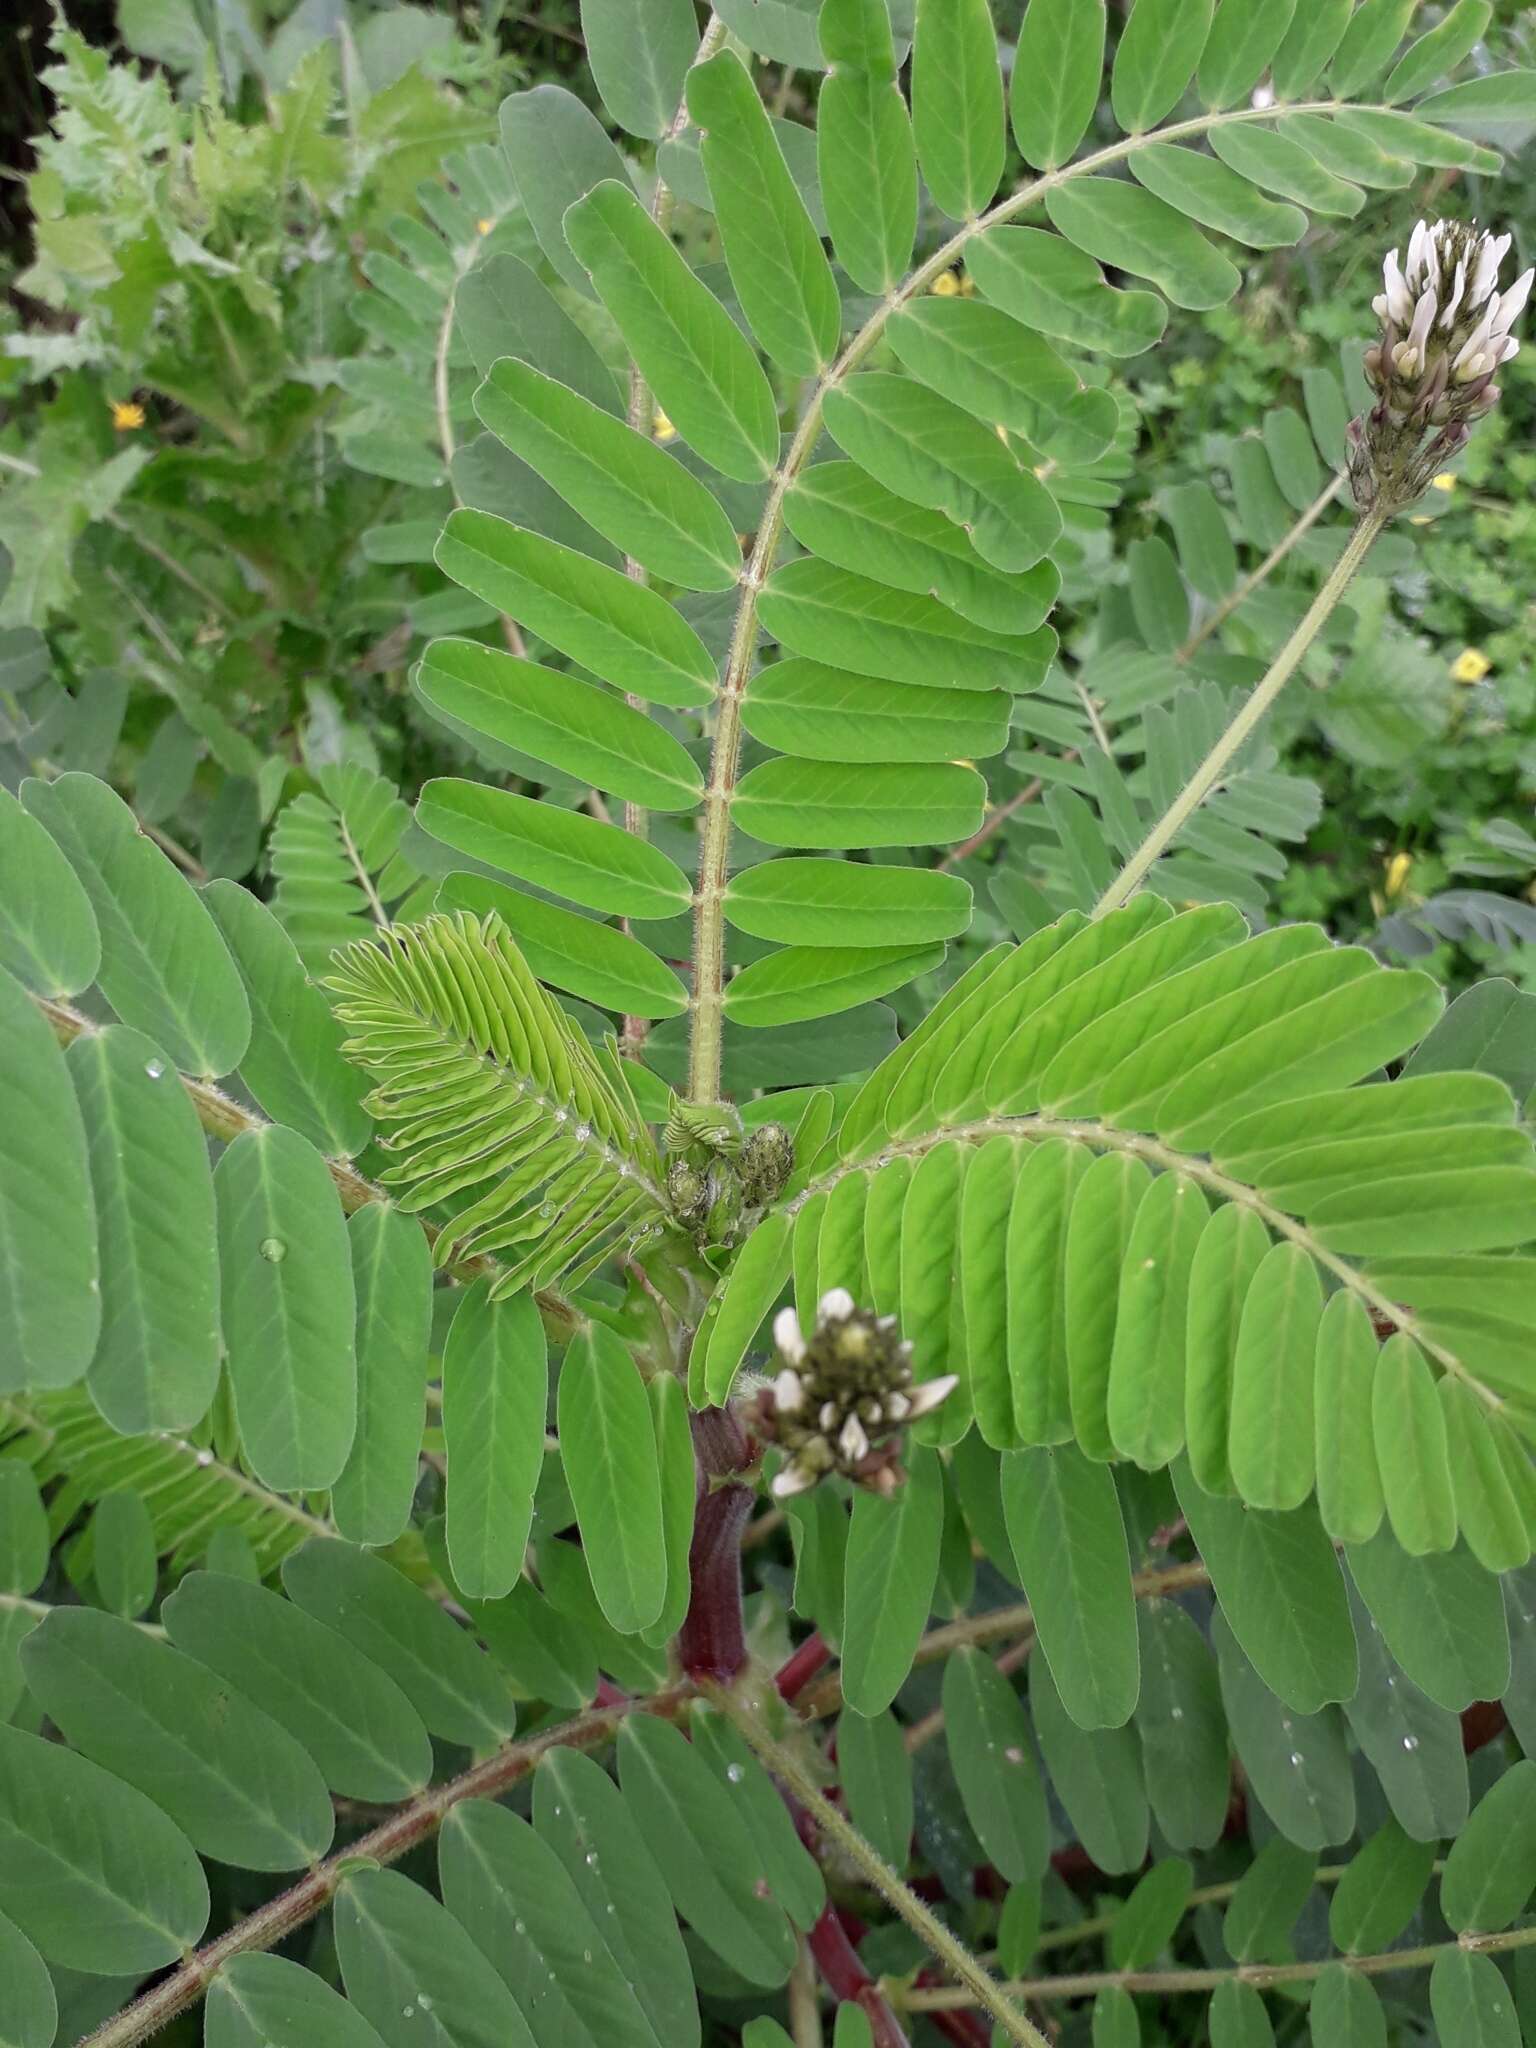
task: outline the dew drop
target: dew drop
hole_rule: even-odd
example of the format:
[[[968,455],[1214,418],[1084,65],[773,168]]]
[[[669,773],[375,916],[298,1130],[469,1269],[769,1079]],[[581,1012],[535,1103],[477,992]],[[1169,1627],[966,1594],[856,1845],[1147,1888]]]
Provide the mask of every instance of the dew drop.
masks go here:
[[[1022,1765],[1025,1760],[1024,1750],[1017,1746],[1008,1746],[1004,1752],[1005,1760],[1012,1765]]]
[[[591,1964],[593,1960],[593,1952],[589,1949],[583,1950],[583,1959],[585,1963]]]
[[[589,1850],[586,1854],[584,1860],[587,1867],[595,1869],[598,1864],[598,1857],[596,1852]]]
[[[726,1774],[729,1781],[734,1784],[742,1782],[745,1773],[741,1764],[733,1762],[728,1765]]]
[[[585,1143],[591,1136],[591,1125],[585,1121],[576,1125],[573,1134],[578,1141]]]
[[[412,2004],[408,2004],[402,2007],[402,2016],[408,2019],[414,2016],[415,2008]]]
[[[433,2000],[423,1991],[417,1991],[417,2003],[423,2012],[431,2012]]]
[[[543,1220],[548,1220],[555,1215],[555,1206],[552,1201],[546,1200],[538,1205],[538,1214]]]
[[[1291,1751],[1289,1757],[1289,1761],[1292,1767],[1300,1768],[1303,1762],[1302,1753],[1295,1751]]]
[[[204,1468],[210,1467],[215,1462],[213,1452],[207,1448],[197,1451],[195,1462],[198,1466]]]
[[[1403,1737],[1402,1746],[1405,1751],[1411,1753],[1417,1750],[1419,1743],[1417,1736],[1411,1734]]]
[[[156,1080],[162,1078],[165,1070],[163,1062],[157,1059],[152,1059],[146,1063],[144,1071],[149,1079]]]
[[[287,1251],[286,1242],[279,1238],[269,1237],[261,1240],[259,1247],[260,1257],[271,1263],[280,1263],[285,1259]]]
[[[1182,1706],[1174,1705],[1170,1711],[1170,1718],[1175,1722],[1180,1722],[1184,1719],[1185,1711]]]

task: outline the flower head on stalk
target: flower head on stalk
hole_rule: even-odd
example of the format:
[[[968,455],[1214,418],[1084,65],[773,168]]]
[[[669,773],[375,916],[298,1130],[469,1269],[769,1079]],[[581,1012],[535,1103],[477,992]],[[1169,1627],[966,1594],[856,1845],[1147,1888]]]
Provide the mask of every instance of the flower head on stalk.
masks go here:
[[[780,1499],[809,1489],[826,1473],[837,1472],[876,1492],[890,1493],[901,1480],[896,1432],[938,1406],[958,1383],[952,1374],[913,1384],[911,1346],[900,1339],[893,1316],[878,1317],[857,1307],[847,1289],[832,1288],[819,1299],[814,1330],[806,1337],[793,1308],[782,1309],[773,1325],[779,1372],[759,1397],[757,1423],[762,1434],[785,1450],[787,1460],[772,1484]]]
[[[1519,350],[1512,329],[1526,303],[1535,273],[1529,268],[1504,292],[1497,290],[1499,270],[1512,241],[1461,221],[1417,222],[1403,260],[1395,248],[1384,259],[1384,288],[1372,302],[1383,327],[1378,341],[1365,351],[1364,369],[1378,402],[1349,427],[1349,476],[1356,503],[1363,510],[1381,504],[1393,509],[1415,501],[1467,439],[1471,425],[1498,401],[1495,372]]]

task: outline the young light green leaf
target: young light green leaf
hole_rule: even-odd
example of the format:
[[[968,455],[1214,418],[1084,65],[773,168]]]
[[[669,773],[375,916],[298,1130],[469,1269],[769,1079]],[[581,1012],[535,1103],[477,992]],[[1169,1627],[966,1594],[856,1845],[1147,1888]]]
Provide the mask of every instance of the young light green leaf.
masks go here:
[[[1456,1539],[1456,1516],[1444,1419],[1429,1366],[1420,1348],[1404,1333],[1396,1332],[1382,1345],[1373,1384],[1372,1413],[1376,1447],[1388,1519],[1399,1544],[1414,1557],[1450,1549]]]
[[[112,1427],[126,1434],[188,1428],[204,1414],[217,1386],[221,1348],[216,1214],[207,1143],[195,1110],[166,1056],[151,1041],[123,1025],[77,1038],[67,1056],[88,1146],[100,1260],[102,1330],[88,1378],[92,1397]]]
[[[301,1868],[322,1856],[331,1841],[334,1823],[330,1800],[315,1764],[293,1737],[244,1696],[220,1682],[208,1668],[118,1618],[87,1608],[55,1609],[23,1646],[23,1666],[31,1692],[74,1747],[146,1795],[184,1830],[201,1853],[250,1870],[277,1871]]]
[[[740,871],[728,884],[723,905],[727,919],[741,931],[784,944],[862,946],[916,946],[956,936],[968,926],[972,899],[968,883],[933,871],[830,860],[789,858],[762,862]]]
[[[727,984],[723,1006],[728,1019],[754,1029],[794,1023],[838,1013],[889,993],[938,965],[944,954],[941,946],[918,947],[899,944],[846,947],[788,946],[748,965]]]
[[[469,1597],[495,1600],[505,1595],[520,1578],[543,1458],[548,1382],[546,1343],[538,1312],[530,1293],[491,1300],[488,1281],[477,1281],[460,1299],[442,1349],[443,1425],[447,1455],[446,1538],[455,1581]]]
[[[974,220],[993,198],[1002,175],[1005,155],[1004,101],[995,30],[986,0],[918,0],[912,62],[912,118],[918,156],[924,179],[937,206],[955,220]]]
[[[1272,1246],[1254,1272],[1244,1304],[1233,1366],[1230,1454],[1232,1477],[1241,1497],[1253,1507],[1281,1510],[1299,1507],[1311,1494],[1314,1476],[1313,1409],[1316,1352],[1323,1297],[1315,1263],[1299,1246],[1286,1242]]]
[[[1318,1506],[1325,1530],[1337,1541],[1354,1544],[1367,1543],[1380,1526],[1385,1509],[1372,1432],[1371,1403],[1380,1346],[1366,1308],[1349,1290],[1341,1289],[1327,1303],[1318,1327],[1313,1405],[1316,1427],[1316,1486]]]
[[[250,1039],[250,1013],[239,974],[206,908],[166,855],[140,832],[131,811],[103,781],[73,771],[47,783],[30,779],[21,786],[21,801],[63,850],[89,898],[101,939],[100,990],[122,1021],[162,1044],[177,1066],[201,1076],[221,1076],[237,1067]]]
[[[438,892],[439,909],[465,908],[479,914],[494,910],[507,925],[532,972],[542,981],[611,1010],[651,1018],[677,1015],[687,1007],[687,994],[676,973],[637,940],[590,917],[535,898],[484,876],[460,873],[448,877]]]
[[[1118,1305],[1108,1374],[1107,1411],[1109,1433],[1116,1450],[1149,1471],[1165,1464],[1182,1449],[1184,1430],[1184,1377],[1187,1341],[1187,1302],[1192,1261],[1209,1214],[1200,1186],[1186,1176],[1171,1171],[1155,1180],[1137,1210],[1120,1268]]]
[[[659,405],[698,454],[728,477],[752,483],[766,476],[777,460],[780,436],[773,391],[751,347],[722,305],[692,273],[682,253],[651,219],[626,183],[604,182],[572,209],[565,222],[566,236],[619,327]]]
[[[346,1225],[331,1177],[317,1151],[295,1132],[276,1125],[244,1132],[225,1150],[213,1177],[218,1206],[218,1252],[227,1363],[245,1449],[259,1478],[279,1492],[326,1487],[338,1479],[351,1447],[356,1421],[355,1303]]]
[[[563,1464],[597,1598],[611,1625],[626,1635],[641,1632],[656,1622],[667,1593],[667,1560],[656,1449],[643,1378],[619,1337],[596,1322],[570,1343],[560,1374],[558,1424]]]

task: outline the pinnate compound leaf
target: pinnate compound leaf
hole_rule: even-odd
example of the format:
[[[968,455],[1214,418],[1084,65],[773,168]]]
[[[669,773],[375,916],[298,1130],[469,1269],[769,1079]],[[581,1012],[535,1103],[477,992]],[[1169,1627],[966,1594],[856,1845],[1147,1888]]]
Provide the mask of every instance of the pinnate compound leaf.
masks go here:
[[[180,1960],[201,1936],[210,1914],[207,1883],[192,1845],[161,1808],[139,1791],[70,1748],[0,1724],[0,1909],[53,1965],[98,1974],[140,1975]]]
[[[104,782],[73,771],[49,783],[31,780],[22,785],[21,801],[63,850],[91,902],[102,945],[98,987],[122,1021],[160,1043],[178,1066],[196,1075],[217,1076],[234,1070],[247,1048],[251,1027],[250,1011],[237,969],[206,908],[163,852],[141,833],[131,811]]]

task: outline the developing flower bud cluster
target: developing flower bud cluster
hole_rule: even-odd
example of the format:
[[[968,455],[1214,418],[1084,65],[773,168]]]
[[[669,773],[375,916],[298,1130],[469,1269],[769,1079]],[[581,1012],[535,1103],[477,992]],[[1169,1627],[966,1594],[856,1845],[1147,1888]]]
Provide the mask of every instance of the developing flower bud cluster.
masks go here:
[[[1413,502],[1468,438],[1471,425],[1498,401],[1495,373],[1518,352],[1512,328],[1525,305],[1535,273],[1529,268],[1502,294],[1497,288],[1499,269],[1512,241],[1459,221],[1420,222],[1413,229],[1404,263],[1395,248],[1384,260],[1384,289],[1372,303],[1383,324],[1380,339],[1365,352],[1364,369],[1379,401],[1349,427],[1349,480],[1357,504],[1363,511],[1381,503],[1393,509]]]
[[[677,1103],[663,1133],[668,1155],[666,1191],[676,1220],[703,1245],[728,1246],[736,1240],[744,1223],[774,1200],[790,1178],[794,1162],[793,1135],[782,1125],[765,1123],[744,1137],[739,1114],[728,1105],[694,1105]]]
[[[758,1397],[758,1430],[786,1452],[786,1462],[773,1481],[773,1493],[782,1499],[806,1490],[829,1472],[837,1472],[876,1492],[889,1493],[902,1481],[895,1432],[937,1407],[958,1383],[954,1374],[913,1385],[910,1345],[899,1338],[894,1316],[878,1317],[857,1307],[847,1289],[835,1288],[821,1296],[814,1331],[806,1338],[793,1308],[783,1309],[774,1321],[774,1337],[780,1368],[771,1386]]]

